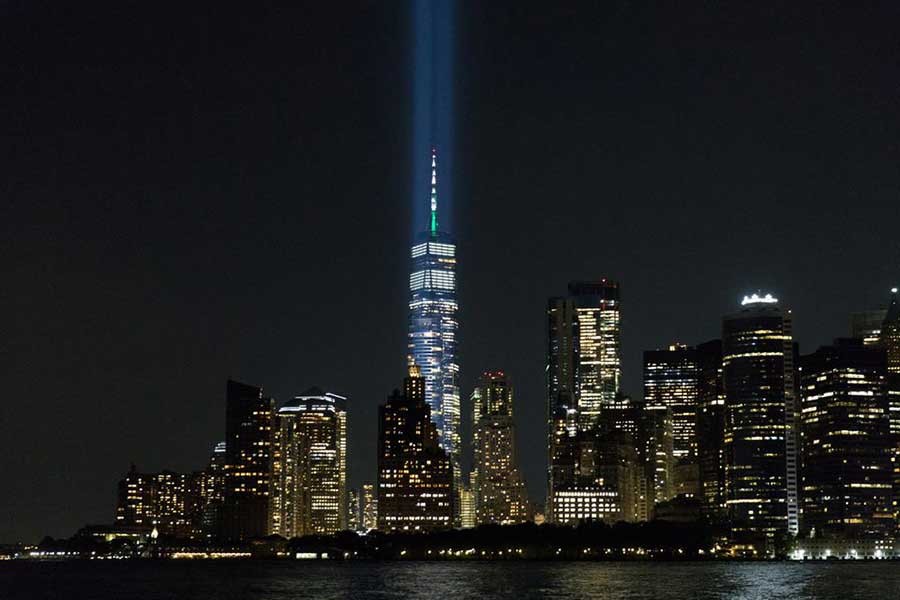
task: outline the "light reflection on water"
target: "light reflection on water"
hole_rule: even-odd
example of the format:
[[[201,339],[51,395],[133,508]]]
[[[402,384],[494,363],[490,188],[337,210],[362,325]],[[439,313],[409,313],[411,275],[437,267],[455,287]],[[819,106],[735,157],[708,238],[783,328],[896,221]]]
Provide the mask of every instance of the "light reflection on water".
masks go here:
[[[262,562],[165,562],[116,563],[79,562],[59,563],[10,563],[0,566],[0,598],[66,598],[161,600],[225,600],[248,598],[271,600],[376,598],[381,599],[420,598],[445,600],[499,598],[527,599],[548,597],[561,600],[587,598],[634,599],[687,598],[696,599],[763,600],[787,599],[844,600],[857,597],[872,600],[900,598],[900,566],[897,562],[787,563],[553,563],[530,562],[464,563],[423,562],[393,563],[358,562],[352,563]]]

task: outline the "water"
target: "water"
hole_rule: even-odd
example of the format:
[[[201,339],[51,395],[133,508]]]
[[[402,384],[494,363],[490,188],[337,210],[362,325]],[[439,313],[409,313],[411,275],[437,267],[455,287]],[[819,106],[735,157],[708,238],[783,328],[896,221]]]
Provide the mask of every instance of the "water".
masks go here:
[[[27,563],[19,561],[0,563],[0,600],[34,599],[163,600],[224,600],[250,598],[272,600],[372,598],[376,599],[415,598],[450,600],[498,598],[530,599],[548,597],[558,600],[589,598],[659,599],[664,598],[764,600],[787,599],[845,600],[855,598],[875,600],[900,598],[900,562],[781,563],[688,563],[436,562],[306,562],[208,561]]]

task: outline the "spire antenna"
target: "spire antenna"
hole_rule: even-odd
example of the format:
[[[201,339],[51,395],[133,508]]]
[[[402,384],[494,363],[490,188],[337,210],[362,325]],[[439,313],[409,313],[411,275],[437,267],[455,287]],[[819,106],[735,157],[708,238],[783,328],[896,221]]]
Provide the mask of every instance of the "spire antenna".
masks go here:
[[[436,235],[438,230],[437,215],[437,186],[436,163],[436,147],[432,145],[431,160],[431,184],[430,207],[430,232],[432,236]]]

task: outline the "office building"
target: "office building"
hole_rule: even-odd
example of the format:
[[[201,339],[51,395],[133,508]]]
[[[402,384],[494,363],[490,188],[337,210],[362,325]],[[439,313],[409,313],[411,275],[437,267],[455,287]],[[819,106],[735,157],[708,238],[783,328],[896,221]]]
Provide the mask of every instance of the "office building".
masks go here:
[[[347,401],[346,397],[312,388],[287,403],[278,410],[276,421],[274,473],[275,490],[273,496],[273,531],[287,538],[309,535],[328,535],[347,528]]]
[[[461,482],[460,459],[460,416],[459,363],[457,353],[458,333],[456,282],[456,246],[453,237],[440,227],[438,206],[437,154],[433,147],[431,161],[430,208],[426,228],[416,236],[410,252],[408,347],[408,363],[418,365],[425,388],[425,401],[429,407],[440,445],[447,453],[453,469],[454,482],[459,490]]]
[[[240,541],[270,535],[272,528],[271,500],[273,489],[273,448],[275,417],[275,404],[273,399],[263,395],[261,388],[229,380],[226,391],[226,447],[224,473],[225,485],[223,508],[222,530],[219,537],[224,541]]]
[[[723,383],[726,413],[724,445],[726,460],[726,503],[733,534],[750,538],[766,538],[767,544],[783,534],[797,535],[799,525],[799,511],[797,497],[797,442],[794,352],[790,311],[782,310],[777,299],[768,294],[764,296],[754,294],[743,299],[741,311],[723,318]]]
[[[377,500],[375,485],[368,483],[362,486],[361,500],[362,504],[362,531],[368,531],[377,528],[378,524],[377,517],[378,513]]]
[[[474,421],[473,431],[474,447],[474,465],[471,479],[475,505],[476,522],[480,524],[490,523],[511,524],[525,522],[527,513],[527,501],[524,482],[518,467],[513,412],[513,388],[506,375],[501,371],[490,371],[482,374],[473,393]]]
[[[699,372],[698,385],[697,432],[697,445],[701,503],[705,517],[710,523],[722,523],[726,516],[726,463],[724,438],[726,426],[725,421],[725,398],[722,380],[722,340],[713,340],[696,346]]]
[[[568,503],[589,493],[592,505],[605,506],[606,498],[586,491],[584,485],[574,483],[581,475],[575,475],[578,450],[599,429],[602,408],[614,406],[620,390],[621,370],[620,345],[620,289],[618,283],[605,279],[592,282],[571,282],[566,296],[549,298],[547,308],[547,332],[546,392],[548,437],[548,498],[546,510],[550,521],[558,521],[553,509],[556,497]],[[561,495],[562,491],[578,487],[577,493]],[[567,509],[566,515],[575,514]]]
[[[897,287],[891,289],[891,297],[881,329],[880,341],[886,352],[887,358],[887,368],[889,373],[893,375],[900,375],[900,300]]]
[[[416,365],[412,365],[404,384],[404,391],[395,390],[379,410],[377,517],[379,531],[416,531],[449,528],[454,524],[454,478],[450,459],[445,449],[441,447],[436,427],[431,418],[430,407],[426,400],[426,381]]]
[[[893,480],[891,458],[893,446],[890,434],[885,353],[879,347],[865,346],[861,339],[839,339],[831,346],[822,347],[801,359],[801,422],[802,472],[801,489],[803,529],[807,531],[851,539],[882,538],[890,535],[894,528],[891,500]]]
[[[696,426],[699,389],[699,363],[696,349],[680,344],[672,344],[665,350],[644,351],[644,403],[649,408],[664,406],[671,410],[673,438],[673,452],[675,460],[695,461],[697,453]]]
[[[149,529],[156,529],[159,535],[185,539],[199,539],[203,537],[203,508],[201,498],[201,490],[202,478],[200,473],[176,473],[168,470],[156,473],[140,473],[133,464],[130,470],[118,485],[118,499],[116,511],[116,526],[137,526]]]

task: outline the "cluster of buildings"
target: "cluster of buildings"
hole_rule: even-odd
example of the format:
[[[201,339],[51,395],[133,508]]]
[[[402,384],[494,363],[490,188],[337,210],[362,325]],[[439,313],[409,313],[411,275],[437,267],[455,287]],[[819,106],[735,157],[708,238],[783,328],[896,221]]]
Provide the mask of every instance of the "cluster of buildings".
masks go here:
[[[691,345],[677,343],[644,353],[642,394],[638,399],[622,391],[621,285],[609,279],[570,282],[566,295],[550,298],[546,310],[547,497],[542,510],[529,501],[517,458],[512,380],[502,371],[484,371],[471,395],[473,469],[463,473],[456,284],[456,244],[438,220],[437,155],[432,149],[428,224],[413,240],[410,249],[407,377],[378,409],[377,479],[355,490],[347,487],[347,398],[314,388],[279,406],[258,387],[230,381],[226,384],[226,441],[216,445],[206,470],[190,474],[129,472],[120,484],[116,521],[120,527],[154,527],[162,535],[229,542],[276,535],[288,538],[349,530],[417,531],[534,521],[573,525],[586,521],[635,522],[654,520],[703,521],[726,530],[730,547],[766,555],[791,539],[881,543],[897,536],[900,471],[900,313],[896,288],[886,309],[852,315],[850,335],[808,354],[801,354],[792,333],[792,315],[771,294],[746,296],[737,312],[722,317],[721,338]]]
[[[642,399],[636,400],[620,391],[621,362],[619,356],[620,288],[614,281],[572,282],[566,296],[549,300],[547,361],[548,471],[547,520],[572,524],[586,520],[641,521],[650,519],[703,520],[726,530],[731,547],[764,556],[779,547],[867,547],[874,553],[897,536],[900,493],[900,309],[895,288],[887,308],[852,315],[850,335],[809,354],[801,354],[792,334],[792,315],[770,294],[745,297],[739,310],[722,318],[722,338],[691,346],[677,344],[644,353]]]

